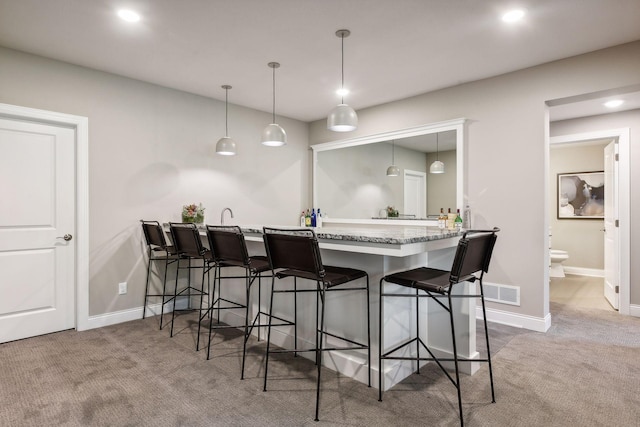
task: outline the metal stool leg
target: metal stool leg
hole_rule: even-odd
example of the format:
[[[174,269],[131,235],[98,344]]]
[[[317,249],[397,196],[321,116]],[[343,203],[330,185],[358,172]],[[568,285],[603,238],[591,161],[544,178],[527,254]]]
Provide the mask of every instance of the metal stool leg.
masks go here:
[[[384,303],[382,294],[383,294],[383,280],[381,278],[379,288],[379,331],[378,342],[379,358],[378,362],[379,374],[379,384],[378,382],[379,390],[379,401],[382,401],[383,385],[383,360],[382,358],[384,346],[383,339],[383,331],[384,327],[383,322],[383,309]]]
[[[455,330],[454,325],[453,308],[452,303],[451,292],[448,292],[448,299],[449,307],[448,309],[450,317],[451,328],[454,360],[455,372],[457,394],[458,400],[460,423],[461,427],[464,425],[463,420],[463,415],[460,383],[458,361],[458,356],[457,351]]]
[[[268,365],[270,349],[270,342],[272,322],[273,306],[274,293],[275,281],[275,277],[276,276],[272,275],[272,282],[270,302],[269,315],[269,322],[267,336],[267,345],[265,359],[265,370],[263,391],[267,392],[267,383]]]
[[[489,335],[488,331],[487,320],[483,287],[482,281],[479,281],[481,299],[483,315],[483,320],[485,332],[486,345],[487,349],[487,357],[489,372],[491,389],[492,403],[496,403],[495,396],[493,378],[492,370],[491,355],[490,347],[489,342]]]
[[[369,281],[369,277],[367,274],[366,279],[366,297],[367,319],[367,355],[368,383],[368,387],[371,387],[371,332],[370,323],[371,325],[370,318],[370,304]]]
[[[319,421],[319,407],[321,379],[321,372],[323,351],[324,331],[324,326],[326,299],[325,290],[327,289],[318,282],[317,284],[318,288],[317,294],[321,300],[320,327],[318,330],[318,311],[316,311],[316,340],[317,344],[316,349],[317,377],[316,403],[315,414],[315,421]]]
[[[245,314],[245,325],[243,345],[243,352],[241,372],[241,380],[244,379],[245,362],[246,358],[246,352],[247,342],[249,338],[249,315],[250,293],[250,289],[251,283],[250,276],[251,272],[247,269],[245,273],[246,287],[246,296],[245,303],[246,307]]]

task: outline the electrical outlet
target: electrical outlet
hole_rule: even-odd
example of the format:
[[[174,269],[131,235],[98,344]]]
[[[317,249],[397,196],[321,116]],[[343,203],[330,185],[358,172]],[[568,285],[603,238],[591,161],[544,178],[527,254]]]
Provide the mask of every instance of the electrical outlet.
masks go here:
[[[123,295],[127,293],[127,282],[120,282],[119,285],[119,295]]]

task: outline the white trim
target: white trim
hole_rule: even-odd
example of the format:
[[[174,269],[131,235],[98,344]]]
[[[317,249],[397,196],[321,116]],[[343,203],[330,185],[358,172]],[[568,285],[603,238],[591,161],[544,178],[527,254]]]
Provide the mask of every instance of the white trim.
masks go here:
[[[567,274],[579,275],[583,276],[596,277],[600,277],[604,278],[604,269],[597,269],[578,267],[567,266],[563,266],[564,272]]]
[[[619,234],[620,238],[619,257],[620,274],[619,281],[620,290],[619,299],[619,314],[630,315],[630,264],[631,260],[630,245],[630,234],[631,230],[630,219],[630,128],[619,128],[615,129],[592,131],[575,134],[557,136],[549,138],[549,144],[560,144],[607,138],[617,138],[619,151],[618,176],[618,192]],[[546,193],[549,199],[549,189],[547,184]]]
[[[117,324],[134,320],[138,320],[142,318],[142,307],[136,307],[138,308],[127,309],[103,314],[94,316],[90,316],[87,320],[86,326],[83,330],[98,328]]]
[[[76,146],[76,220],[74,238],[76,242],[76,269],[75,276],[76,280],[75,311],[76,315],[75,326],[78,331],[88,329],[89,319],[89,205],[88,182],[89,173],[88,150],[88,118],[79,116],[6,104],[0,103],[0,115],[2,116],[24,120],[35,121],[75,128]]]
[[[636,317],[640,317],[640,305],[631,304],[629,308],[629,315],[632,316]]]
[[[88,317],[86,330],[103,327],[130,321],[142,319],[143,313],[143,306],[129,309],[127,309]],[[156,303],[147,305],[147,317],[158,315],[161,309],[161,303]],[[186,309],[188,306],[188,301],[184,298],[178,301],[178,309]],[[169,302],[165,307],[164,314],[170,314],[173,310],[173,302]]]
[[[551,327],[551,314],[549,313],[543,318],[532,316],[515,313],[508,311],[499,310],[491,308],[486,308],[487,316],[487,321],[506,325],[519,328],[522,328],[539,332],[545,332]],[[481,306],[476,306],[476,318],[481,319],[483,318]]]

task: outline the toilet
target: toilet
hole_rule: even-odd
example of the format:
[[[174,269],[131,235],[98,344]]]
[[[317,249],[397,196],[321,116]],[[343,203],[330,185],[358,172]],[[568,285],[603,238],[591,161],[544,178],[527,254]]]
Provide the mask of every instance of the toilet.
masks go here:
[[[569,258],[568,252],[563,250],[550,249],[550,277],[565,277],[564,269],[561,263]]]

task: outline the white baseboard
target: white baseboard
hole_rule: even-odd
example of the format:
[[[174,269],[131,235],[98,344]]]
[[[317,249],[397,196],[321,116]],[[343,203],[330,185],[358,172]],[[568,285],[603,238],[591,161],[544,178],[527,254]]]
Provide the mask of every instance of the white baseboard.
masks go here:
[[[487,308],[487,321],[498,323],[520,328],[523,328],[539,332],[545,332],[551,327],[551,314],[549,313],[543,318],[526,315],[500,310],[489,308]],[[481,306],[476,306],[476,318],[481,319],[483,318]]]
[[[117,311],[94,316],[89,316],[86,330],[108,326],[130,321],[141,319],[143,315],[143,308],[140,307],[130,309]],[[147,316],[151,316],[160,314],[161,308],[161,303],[151,304],[147,306]],[[177,305],[178,309],[187,309],[188,303],[186,299],[179,300]],[[173,309],[173,303],[171,302],[165,306],[164,313],[171,313]]]
[[[596,277],[600,277],[604,278],[604,269],[596,269],[577,267],[568,266],[564,266],[564,272],[567,274],[571,274],[585,276]]]
[[[632,316],[636,317],[640,317],[640,305],[638,305],[630,304],[629,309],[629,315]]]

